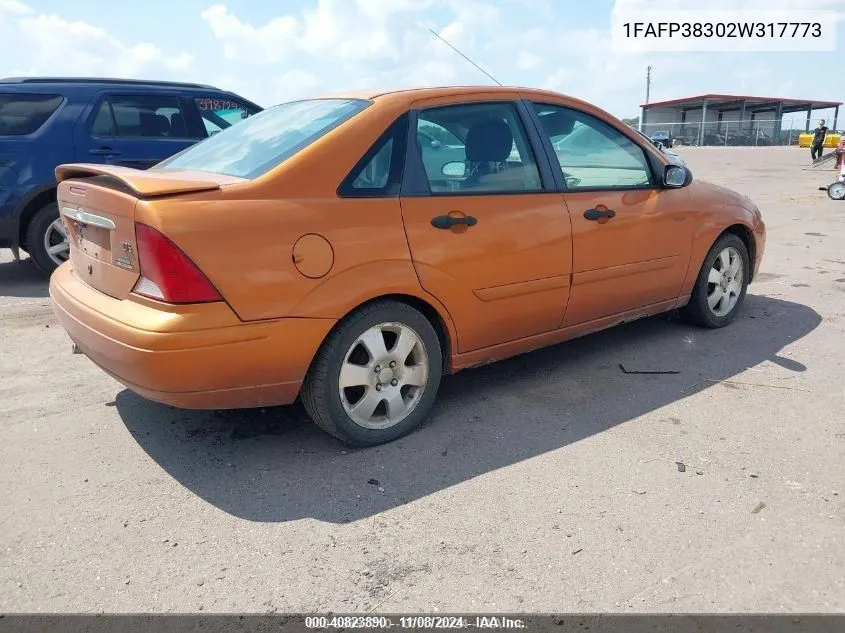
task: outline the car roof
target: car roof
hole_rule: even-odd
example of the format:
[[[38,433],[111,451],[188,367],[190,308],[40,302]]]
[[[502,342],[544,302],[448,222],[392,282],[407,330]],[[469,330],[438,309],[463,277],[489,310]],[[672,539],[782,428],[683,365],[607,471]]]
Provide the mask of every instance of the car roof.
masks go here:
[[[489,94],[518,92],[527,96],[564,98],[575,102],[586,103],[578,99],[552,91],[533,88],[513,86],[467,85],[465,86],[451,86],[361,90],[353,91],[345,91],[322,95],[320,98],[334,98],[363,99],[377,101],[403,102],[409,105],[414,101],[440,97],[459,96],[467,96],[480,93]]]
[[[211,85],[195,83],[132,79],[95,77],[10,77],[8,78],[0,78],[0,86],[25,86],[29,87],[42,86],[69,86],[92,87],[111,86],[134,87],[146,87],[192,89],[200,89],[220,91],[221,90]]]

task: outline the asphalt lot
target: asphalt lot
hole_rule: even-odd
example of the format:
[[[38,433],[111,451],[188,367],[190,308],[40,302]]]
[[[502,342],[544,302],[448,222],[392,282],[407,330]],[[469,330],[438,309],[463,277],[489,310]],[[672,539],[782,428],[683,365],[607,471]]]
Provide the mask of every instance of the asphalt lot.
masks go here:
[[[808,171],[806,149],[679,148],[697,176],[750,194],[762,209],[770,232],[763,267],[737,323],[716,332],[681,325],[670,313],[445,379],[433,419],[417,433],[387,447],[354,451],[316,430],[297,407],[235,412],[189,412],[150,403],[123,389],[82,356],[71,356],[69,340],[53,318],[44,282],[28,263],[14,263],[6,250],[0,260],[0,612],[277,611],[646,611],[845,612],[845,319],[845,202],[834,202],[816,188],[833,180],[833,170]],[[618,364],[632,370],[678,370],[676,375],[629,375]]]

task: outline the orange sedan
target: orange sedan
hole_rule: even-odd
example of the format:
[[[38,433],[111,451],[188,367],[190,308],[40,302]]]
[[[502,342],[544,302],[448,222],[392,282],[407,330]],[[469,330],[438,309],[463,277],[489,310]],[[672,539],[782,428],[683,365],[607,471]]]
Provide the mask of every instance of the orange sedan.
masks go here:
[[[765,228],[757,207],[745,196],[694,179],[687,168],[673,164],[635,131],[593,105],[555,93],[528,89],[477,87],[425,89],[303,100],[272,107],[145,171],[89,164],[62,165],[57,170],[59,207],[71,241],[71,258],[51,277],[50,292],[57,316],[80,351],[130,389],[150,399],[185,408],[242,408],[292,403],[299,395],[316,424],[347,443],[369,446],[399,438],[422,422],[432,407],[442,376],[677,307],[690,322],[717,329],[735,319],[764,252]]]

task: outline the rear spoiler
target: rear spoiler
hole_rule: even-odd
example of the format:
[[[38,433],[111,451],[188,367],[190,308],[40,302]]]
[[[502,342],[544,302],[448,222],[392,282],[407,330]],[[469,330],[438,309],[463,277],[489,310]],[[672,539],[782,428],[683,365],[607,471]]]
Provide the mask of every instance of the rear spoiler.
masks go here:
[[[194,192],[217,190],[226,185],[244,182],[244,179],[225,175],[180,170],[168,171],[147,171],[118,166],[81,163],[59,165],[55,171],[57,183],[72,179],[79,179],[102,176],[116,180],[134,193],[143,198]]]

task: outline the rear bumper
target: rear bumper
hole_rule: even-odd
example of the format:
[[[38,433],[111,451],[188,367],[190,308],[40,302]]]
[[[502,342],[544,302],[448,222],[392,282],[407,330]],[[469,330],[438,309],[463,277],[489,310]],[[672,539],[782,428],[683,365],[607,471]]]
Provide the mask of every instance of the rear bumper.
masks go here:
[[[50,295],[57,318],[81,351],[100,367],[130,389],[147,398],[177,407],[198,409],[241,408],[287,404],[295,400],[312,358],[335,321],[328,319],[283,319],[253,323],[242,323],[225,303],[179,306],[162,305],[133,298],[118,300],[89,287],[73,274],[71,264],[67,263],[55,271],[50,282]]]

